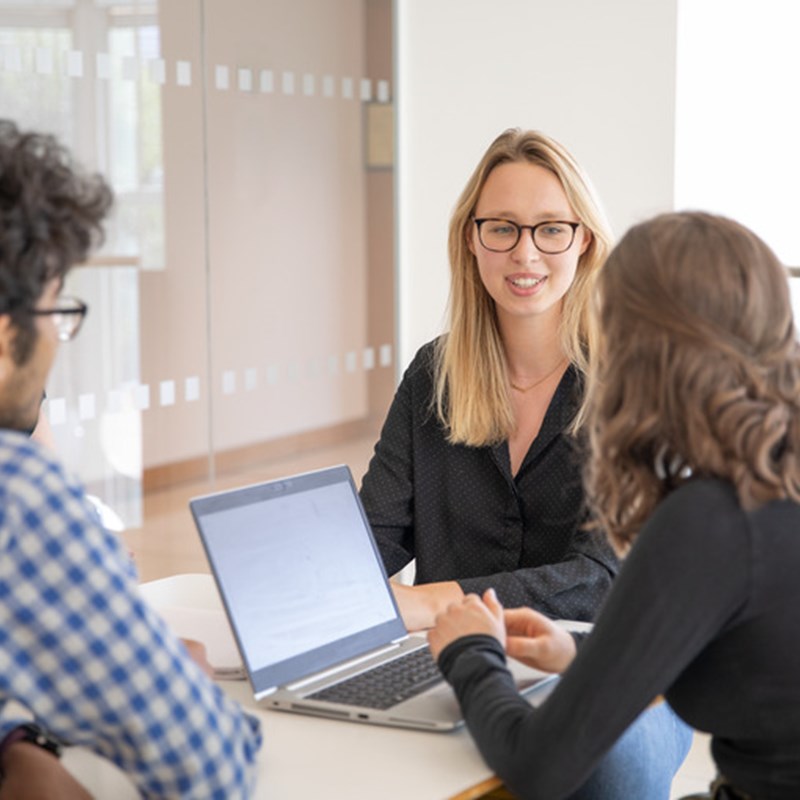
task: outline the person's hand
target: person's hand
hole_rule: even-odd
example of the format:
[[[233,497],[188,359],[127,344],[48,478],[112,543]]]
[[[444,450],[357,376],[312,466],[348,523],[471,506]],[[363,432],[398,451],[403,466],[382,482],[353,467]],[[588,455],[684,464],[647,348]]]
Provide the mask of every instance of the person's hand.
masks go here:
[[[419,631],[432,627],[437,614],[446,609],[450,603],[460,600],[464,595],[458,583],[454,581],[449,581],[412,586],[391,582],[392,591],[405,625],[409,631]]]
[[[184,645],[193,661],[198,664],[208,677],[214,679],[214,670],[207,658],[206,648],[204,644],[196,640],[183,638],[181,641]]]
[[[504,647],[506,638],[503,608],[493,589],[488,589],[481,598],[475,594],[466,595],[461,601],[451,604],[444,612],[437,615],[434,628],[429,632],[428,639],[433,656],[437,660],[442,650],[449,644],[457,639],[470,634],[484,634],[495,637]]]
[[[507,655],[535,668],[548,672],[562,673],[575,657],[576,649],[574,640],[568,632],[547,617],[529,608],[520,608],[505,611],[504,618],[507,637],[505,646]]]
[[[92,800],[91,794],[78,782],[54,755],[31,743],[22,741],[11,745],[4,754],[2,768],[4,776],[0,788],[0,800]]]

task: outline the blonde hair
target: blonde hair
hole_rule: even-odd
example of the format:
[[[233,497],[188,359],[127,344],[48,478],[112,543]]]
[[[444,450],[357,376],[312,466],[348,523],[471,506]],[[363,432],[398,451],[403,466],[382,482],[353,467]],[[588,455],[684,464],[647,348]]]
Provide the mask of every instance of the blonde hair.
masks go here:
[[[493,301],[481,281],[475,256],[469,249],[468,242],[475,207],[489,174],[500,164],[518,162],[535,164],[550,170],[559,180],[570,204],[582,224],[592,235],[591,242],[579,259],[574,280],[564,299],[560,327],[562,344],[569,359],[581,372],[585,372],[594,337],[587,309],[595,277],[611,247],[610,229],[589,181],[568,151],[554,140],[538,132],[509,129],[494,140],[475,169],[457,203],[450,221],[448,246],[451,275],[448,334],[438,340],[434,361],[435,379],[434,405],[437,415],[447,429],[449,442],[477,446],[496,444],[508,438],[516,426],[509,395],[506,360]]]
[[[786,271],[773,253],[755,234],[732,220],[698,212],[665,214],[631,229],[610,256],[599,280],[596,314],[604,335],[590,365],[586,404],[591,455],[587,467],[587,491],[600,524],[621,550],[627,548],[662,497],[693,476],[713,476],[733,483],[742,507],[749,510],[778,497],[800,501],[800,347],[796,340]]]

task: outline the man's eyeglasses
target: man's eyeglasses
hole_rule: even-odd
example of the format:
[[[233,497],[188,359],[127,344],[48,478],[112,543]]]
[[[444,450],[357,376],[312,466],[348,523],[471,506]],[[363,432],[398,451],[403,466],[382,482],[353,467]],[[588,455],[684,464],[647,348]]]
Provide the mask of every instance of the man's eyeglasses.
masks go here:
[[[58,339],[63,342],[73,339],[78,332],[88,309],[87,304],[77,298],[65,296],[57,299],[57,307],[50,309],[31,309],[27,312],[34,316],[50,316],[57,332]]]
[[[534,245],[541,253],[553,255],[565,252],[572,246],[576,231],[581,223],[566,221],[544,221],[534,225],[520,225],[510,220],[495,218],[474,218],[480,242],[485,249],[494,252],[508,252],[514,249],[519,242],[523,230],[530,230]]]

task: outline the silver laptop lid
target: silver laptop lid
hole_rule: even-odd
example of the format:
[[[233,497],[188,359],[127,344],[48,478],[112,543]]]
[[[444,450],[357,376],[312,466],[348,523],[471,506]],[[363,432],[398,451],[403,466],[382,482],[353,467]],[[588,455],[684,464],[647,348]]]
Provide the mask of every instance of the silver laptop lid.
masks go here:
[[[406,631],[388,584],[387,577],[348,467],[337,466],[190,500],[190,506],[256,697],[276,687],[293,682],[406,636]]]

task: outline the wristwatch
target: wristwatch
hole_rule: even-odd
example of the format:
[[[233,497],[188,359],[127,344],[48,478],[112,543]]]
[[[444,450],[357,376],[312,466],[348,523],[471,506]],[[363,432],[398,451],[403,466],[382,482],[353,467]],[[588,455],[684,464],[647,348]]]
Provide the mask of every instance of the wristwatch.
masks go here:
[[[62,744],[55,738],[49,734],[41,727],[35,723],[25,723],[13,729],[7,734],[0,744],[0,764],[5,753],[10,746],[18,742],[25,742],[33,744],[60,758],[63,750]]]

